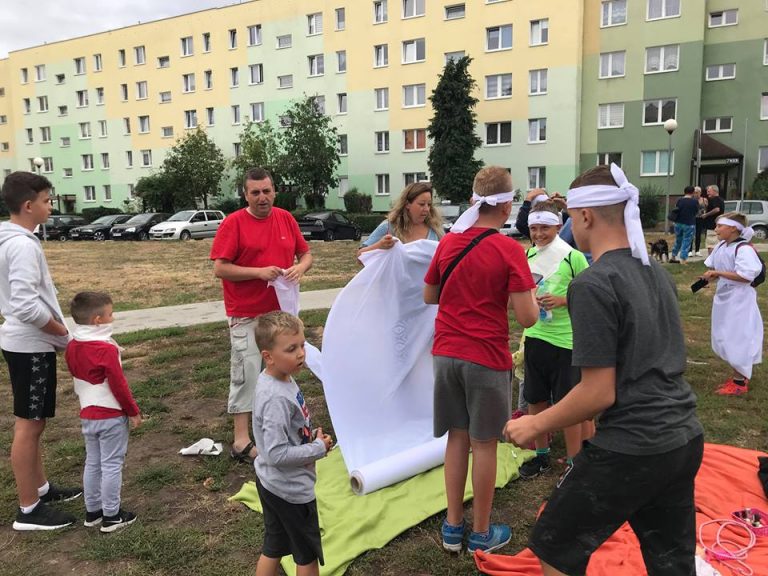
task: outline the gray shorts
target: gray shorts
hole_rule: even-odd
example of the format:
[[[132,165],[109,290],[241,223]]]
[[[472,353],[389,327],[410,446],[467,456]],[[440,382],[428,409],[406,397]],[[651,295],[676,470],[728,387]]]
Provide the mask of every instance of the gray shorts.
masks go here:
[[[434,380],[434,437],[440,437],[451,429],[459,429],[468,430],[470,438],[480,441],[502,439],[503,429],[512,412],[510,370],[495,370],[464,360],[441,356],[433,356]]]
[[[255,324],[256,318],[248,318],[230,317],[229,321],[231,348],[231,378],[228,402],[228,413],[251,413],[256,382],[262,369],[262,357],[255,341]]]

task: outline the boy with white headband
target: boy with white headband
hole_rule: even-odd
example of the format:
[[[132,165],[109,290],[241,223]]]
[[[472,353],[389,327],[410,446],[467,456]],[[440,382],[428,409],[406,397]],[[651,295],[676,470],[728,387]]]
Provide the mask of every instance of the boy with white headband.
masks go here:
[[[711,342],[714,352],[733,368],[734,374],[715,392],[719,395],[742,395],[747,393],[753,365],[762,362],[763,324],[757,301],[756,289],[750,283],[762,272],[762,263],[754,249],[749,243],[754,231],[749,227],[745,216],[736,212],[729,212],[717,219],[715,232],[720,241],[704,262],[709,269],[702,277],[709,281],[718,279],[712,310]]]
[[[427,304],[438,304],[433,348],[434,378],[434,437],[440,437],[448,433],[445,462],[447,516],[442,527],[443,548],[456,552],[462,549],[465,525],[463,505],[470,449],[473,457],[472,482],[474,492],[473,527],[467,546],[469,552],[496,550],[510,541],[511,531],[507,525],[490,523],[496,475],[496,452],[505,422],[511,415],[510,371],[513,365],[509,347],[508,307],[512,308],[519,323],[526,327],[533,325],[538,317],[538,310],[533,291],[535,287],[522,247],[514,240],[497,232],[509,217],[513,197],[511,176],[503,167],[489,166],[479,171],[474,180],[473,204],[454,224],[450,233],[441,239],[425,277],[424,299]]]
[[[508,440],[523,446],[534,437],[584,421],[599,414],[595,436],[584,444],[571,467],[561,478],[532,531],[528,546],[540,558],[544,575],[585,575],[590,556],[624,521],[629,521],[639,541],[649,576],[694,575],[695,532],[694,481],[703,453],[703,431],[695,413],[696,398],[683,376],[686,365],[686,352],[674,282],[658,263],[648,259],[639,217],[638,191],[616,165],[594,167],[575,179],[568,194],[568,205],[578,246],[593,253],[593,265],[571,281],[567,298],[573,329],[573,364],[581,369],[581,381],[558,403],[539,414],[509,421],[504,431]]]

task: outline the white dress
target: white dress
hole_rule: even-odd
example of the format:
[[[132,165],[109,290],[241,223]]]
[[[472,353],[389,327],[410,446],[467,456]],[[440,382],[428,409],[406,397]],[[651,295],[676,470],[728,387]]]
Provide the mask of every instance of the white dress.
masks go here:
[[[735,370],[747,378],[751,378],[753,365],[762,362],[763,325],[757,301],[757,290],[747,282],[740,282],[718,277],[712,312],[711,344],[714,352],[724,360]],[[761,272],[761,263],[752,247],[745,244],[736,252],[737,246],[741,241],[728,244],[721,240],[704,262],[708,268],[720,271],[734,272],[751,282]]]

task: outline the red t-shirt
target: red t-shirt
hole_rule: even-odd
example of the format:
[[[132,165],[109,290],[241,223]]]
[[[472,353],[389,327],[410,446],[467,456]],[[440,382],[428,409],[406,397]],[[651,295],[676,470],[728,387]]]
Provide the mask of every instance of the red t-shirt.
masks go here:
[[[259,219],[251,215],[246,208],[242,209],[227,216],[220,226],[214,239],[210,255],[210,260],[223,259],[244,267],[259,267],[276,266],[285,269],[294,265],[296,257],[309,252],[309,246],[303,238],[297,222],[289,212],[274,206],[267,218]],[[237,282],[222,279],[223,290],[226,313],[229,317],[256,317],[262,314],[280,309],[275,290],[262,280],[249,280]]]
[[[433,354],[461,359],[496,370],[510,370],[514,366],[509,349],[508,298],[510,293],[528,291],[535,287],[524,251],[518,242],[501,234],[494,234],[485,238],[466,255],[454,269],[444,287],[436,318]],[[439,285],[442,274],[450,264],[475,237],[484,232],[485,228],[473,227],[462,233],[449,233],[441,240],[425,277],[425,282],[430,285]]]
[[[81,409],[80,418],[97,420],[125,416],[135,416],[139,414],[139,409],[133,397],[120,364],[118,349],[112,343],[100,341],[84,341],[72,340],[68,343],[65,353],[66,362],[70,372],[76,378],[95,384],[100,384],[106,380],[112,393],[122,410],[98,406],[87,406]]]

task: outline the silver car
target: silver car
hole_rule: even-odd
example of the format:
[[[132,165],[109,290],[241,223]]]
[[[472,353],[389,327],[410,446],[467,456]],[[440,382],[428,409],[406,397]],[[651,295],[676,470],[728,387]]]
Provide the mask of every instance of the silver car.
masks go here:
[[[768,237],[768,201],[750,200],[744,201],[725,201],[725,212],[737,211],[743,214],[747,217],[748,224],[754,229],[755,233],[753,239],[763,241]]]
[[[214,237],[225,216],[220,210],[184,210],[173,215],[169,219],[154,226],[150,230],[150,239],[155,240],[188,240],[194,238]]]

